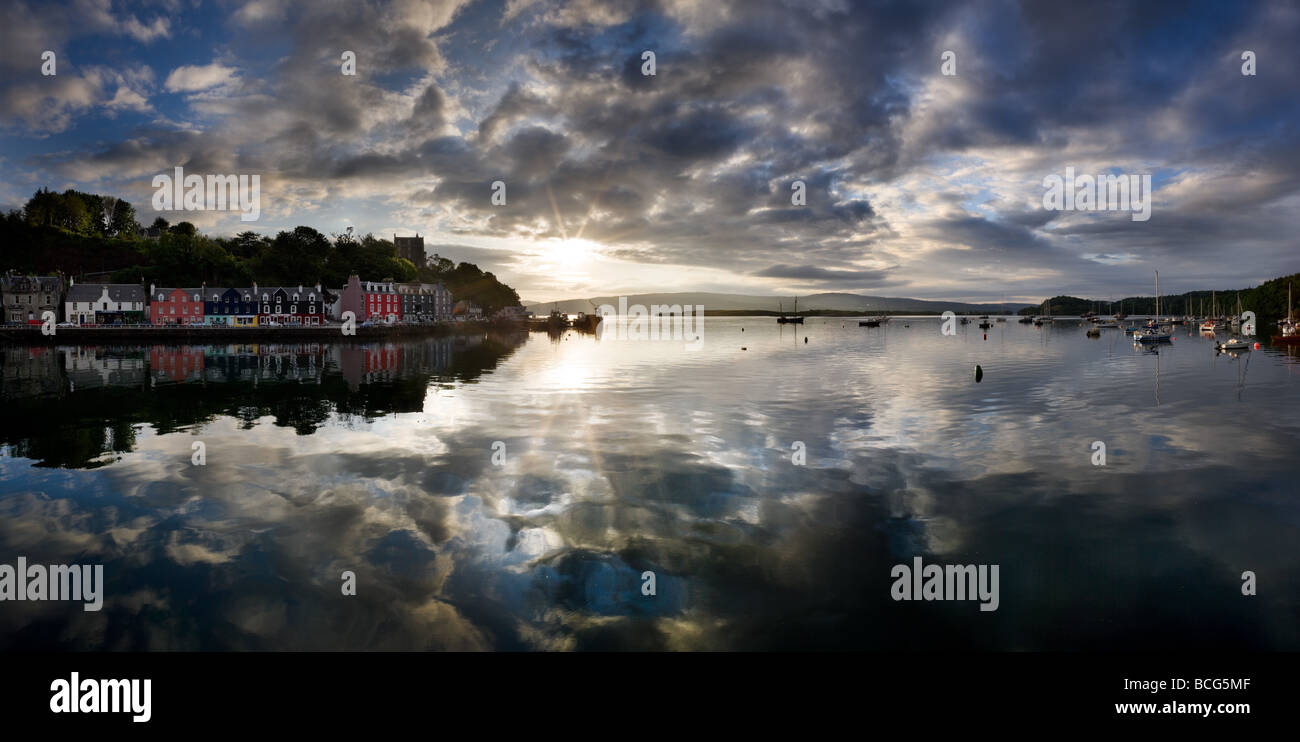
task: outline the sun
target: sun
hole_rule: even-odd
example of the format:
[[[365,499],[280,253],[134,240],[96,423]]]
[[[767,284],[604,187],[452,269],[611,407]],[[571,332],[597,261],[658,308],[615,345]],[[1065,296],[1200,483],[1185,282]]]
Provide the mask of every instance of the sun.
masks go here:
[[[595,242],[580,238],[569,238],[551,242],[544,245],[542,249],[542,257],[544,261],[563,271],[570,272],[577,271],[587,267],[595,258],[600,246]]]

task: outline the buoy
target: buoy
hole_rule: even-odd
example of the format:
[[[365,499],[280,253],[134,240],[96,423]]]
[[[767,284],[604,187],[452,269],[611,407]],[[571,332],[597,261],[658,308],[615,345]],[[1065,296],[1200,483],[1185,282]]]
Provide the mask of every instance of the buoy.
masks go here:
[[[987,333],[984,333],[983,336],[983,340],[987,341]]]
[[[742,346],[741,350],[744,351],[748,350],[747,349],[747,347]]]
[[[1260,344],[1259,342],[1255,342],[1253,347],[1254,347],[1255,350],[1259,350],[1260,348]]]
[[[982,380],[983,372],[981,366],[977,365],[975,371],[975,379],[978,384]]]
[[[744,328],[742,326],[741,331],[744,332]]]
[[[805,336],[804,341],[806,345],[808,341],[808,340],[807,336]]]

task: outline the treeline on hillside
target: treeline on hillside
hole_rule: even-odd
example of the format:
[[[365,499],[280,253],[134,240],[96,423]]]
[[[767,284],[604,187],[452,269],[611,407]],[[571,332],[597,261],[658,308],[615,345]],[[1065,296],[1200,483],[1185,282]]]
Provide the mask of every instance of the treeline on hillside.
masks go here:
[[[1213,305],[1217,304],[1217,314],[1227,316],[1236,316],[1239,296],[1242,311],[1253,311],[1261,323],[1273,322],[1287,315],[1287,284],[1293,285],[1296,300],[1300,302],[1300,273],[1269,280],[1257,287],[1245,289],[1201,290],[1160,297],[1160,312],[1165,315],[1198,315],[1211,313]],[[1154,315],[1156,311],[1156,297],[1129,297],[1111,302],[1067,296],[1056,296],[1035,307],[1023,309],[1019,313],[1025,315],[1047,314],[1049,307],[1053,315],[1075,316],[1091,311],[1106,315],[1121,311],[1133,315]],[[1300,303],[1295,314],[1300,315]]]
[[[0,220],[0,269],[42,275],[62,273],[73,277],[90,273],[109,273],[111,282],[178,287],[187,286],[311,285],[319,282],[327,288],[339,289],[353,273],[363,280],[442,281],[457,299],[474,302],[489,312],[520,303],[515,291],[473,264],[438,257],[421,268],[398,256],[393,242],[370,235],[356,236],[351,232],[327,236],[306,225],[268,237],[249,230],[229,238],[201,235],[189,221],[172,225],[159,216],[147,231],[139,227],[131,203],[113,197],[69,191],[61,194],[38,190],[21,211],[12,211]]]

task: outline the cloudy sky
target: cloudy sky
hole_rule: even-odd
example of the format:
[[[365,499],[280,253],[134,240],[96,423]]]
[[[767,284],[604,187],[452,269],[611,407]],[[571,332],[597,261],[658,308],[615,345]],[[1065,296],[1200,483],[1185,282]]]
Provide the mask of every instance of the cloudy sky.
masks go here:
[[[676,289],[785,295],[837,291],[961,300],[1038,300],[1059,293],[1105,298],[1151,292],[1152,269],[1160,269],[1162,291],[1239,288],[1300,268],[1300,6],[1291,2],[879,3],[844,0],[660,0],[654,1],[436,0],[432,2],[0,0],[0,208],[17,208],[39,187],[112,193],[132,200],[145,224],[154,219],[152,178],[180,165],[189,174],[259,174],[261,217],[250,225],[229,212],[168,213],[214,235],[312,226],[324,232],[421,233],[433,252],[491,269],[531,300]],[[1080,173],[1150,174],[1155,193],[1149,221],[1133,221],[1128,212],[1045,211],[1043,179],[1068,167]],[[56,54],[57,75],[40,74],[45,50]],[[356,53],[356,75],[342,75],[343,52]],[[492,204],[492,182],[506,183],[506,204]],[[790,202],[796,180],[806,185],[806,205]],[[643,75],[643,52],[655,52],[655,75]],[[1255,75],[1241,74],[1247,49],[1255,54]],[[942,74],[948,50],[956,74]]]

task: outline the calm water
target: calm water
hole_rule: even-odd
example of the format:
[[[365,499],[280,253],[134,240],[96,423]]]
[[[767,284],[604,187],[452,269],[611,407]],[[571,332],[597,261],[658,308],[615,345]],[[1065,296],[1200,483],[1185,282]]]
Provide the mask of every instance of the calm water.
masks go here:
[[[1012,322],[943,338],[937,319],[897,319],[882,330],[826,318],[783,329],[770,318],[707,318],[702,348],[577,335],[443,339],[380,345],[187,346],[3,348],[4,455],[0,457],[0,562],[104,564],[107,598],[98,614],[71,602],[0,603],[0,648],[136,649],[1079,649],[1200,648],[1300,650],[1300,358],[1279,348],[1216,357],[1211,342],[1181,330],[1174,344],[1146,353],[1116,330],[1090,340],[1076,323],[1040,329]],[[1000,565],[1000,608],[981,613],[976,602],[894,602],[889,569],[920,555],[926,563]],[[1256,572],[1258,595],[1242,596],[1241,573]],[[357,596],[342,596],[340,574],[356,573]],[[657,595],[642,595],[644,571],[655,572]],[[1106,444],[1106,465],[1092,464],[1094,440]],[[191,464],[194,442],[203,442],[207,465]],[[791,462],[795,441],[804,443],[806,465]]]

